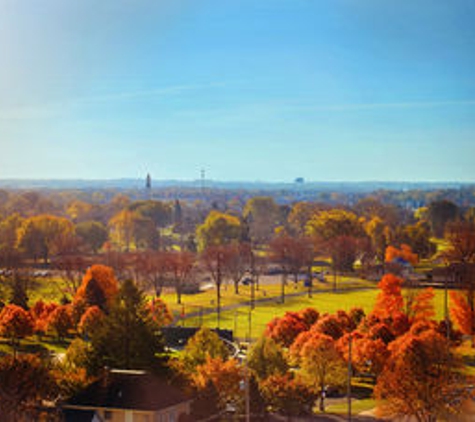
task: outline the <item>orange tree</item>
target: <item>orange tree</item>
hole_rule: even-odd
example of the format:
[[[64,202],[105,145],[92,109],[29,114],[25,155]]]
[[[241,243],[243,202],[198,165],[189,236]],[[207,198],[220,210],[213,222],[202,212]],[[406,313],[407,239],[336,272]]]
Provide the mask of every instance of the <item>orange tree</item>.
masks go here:
[[[391,416],[400,415],[414,415],[418,421],[435,421],[437,417],[457,413],[464,401],[464,397],[468,398],[467,380],[463,375],[461,370],[461,363],[451,350],[449,341],[434,330],[428,329],[417,335],[409,332],[395,340],[389,347],[390,356],[379,378],[375,391],[376,398],[382,400],[381,405],[383,412]]]

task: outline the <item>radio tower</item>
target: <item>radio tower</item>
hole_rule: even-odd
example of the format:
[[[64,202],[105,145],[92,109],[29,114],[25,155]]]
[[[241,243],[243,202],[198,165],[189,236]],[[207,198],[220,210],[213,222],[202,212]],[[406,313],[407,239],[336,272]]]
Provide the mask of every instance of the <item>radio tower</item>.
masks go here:
[[[201,169],[201,193],[204,198],[205,181],[205,169]]]

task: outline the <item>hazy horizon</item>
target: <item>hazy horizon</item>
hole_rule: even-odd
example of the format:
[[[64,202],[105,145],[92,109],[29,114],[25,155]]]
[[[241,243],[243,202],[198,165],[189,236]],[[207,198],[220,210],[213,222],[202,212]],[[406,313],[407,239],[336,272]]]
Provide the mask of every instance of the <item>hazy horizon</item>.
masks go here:
[[[196,1],[106,0],[99,3],[86,0],[77,3],[49,0],[37,4],[0,0],[0,34],[5,42],[0,64],[0,179],[61,180],[93,180],[142,179],[149,172],[155,180],[198,180],[204,168],[207,180],[270,183],[290,183],[299,176],[308,181],[342,182],[473,183],[475,179],[475,78],[475,3],[461,0],[441,4],[426,0],[395,4],[376,0],[357,2],[346,0],[311,2],[304,0],[276,0],[225,2],[214,0]]]

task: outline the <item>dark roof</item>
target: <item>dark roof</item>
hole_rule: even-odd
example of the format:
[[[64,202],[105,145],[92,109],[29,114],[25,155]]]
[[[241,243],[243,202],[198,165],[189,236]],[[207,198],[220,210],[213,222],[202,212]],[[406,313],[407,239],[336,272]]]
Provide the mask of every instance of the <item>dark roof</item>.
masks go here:
[[[92,384],[80,393],[69,400],[64,406],[71,405],[98,408],[112,408],[144,410],[160,410],[190,400],[190,397],[176,387],[156,376],[142,371],[132,371],[112,370],[100,380]]]
[[[65,421],[68,422],[91,422],[93,419],[94,415],[94,411],[90,410],[65,409],[63,411],[63,416]]]

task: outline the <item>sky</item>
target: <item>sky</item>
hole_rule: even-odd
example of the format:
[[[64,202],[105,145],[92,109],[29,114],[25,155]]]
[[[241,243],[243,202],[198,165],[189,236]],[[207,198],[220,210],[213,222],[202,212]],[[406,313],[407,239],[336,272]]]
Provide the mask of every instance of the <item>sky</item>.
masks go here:
[[[434,1],[430,0],[149,0],[0,0],[0,178],[47,179],[95,179],[140,178],[150,173],[153,179],[198,180],[202,168],[209,179],[230,181],[293,181],[297,176],[312,181],[475,181],[475,3],[471,0]]]

